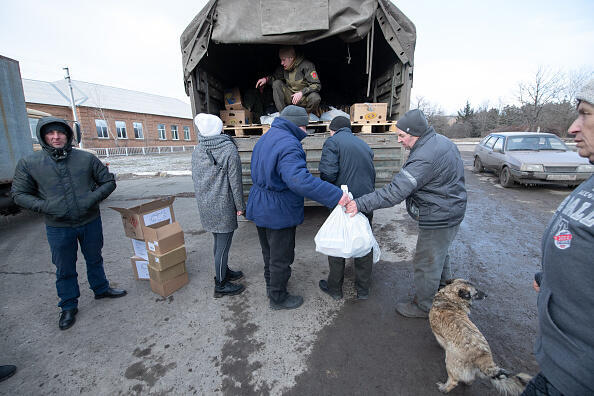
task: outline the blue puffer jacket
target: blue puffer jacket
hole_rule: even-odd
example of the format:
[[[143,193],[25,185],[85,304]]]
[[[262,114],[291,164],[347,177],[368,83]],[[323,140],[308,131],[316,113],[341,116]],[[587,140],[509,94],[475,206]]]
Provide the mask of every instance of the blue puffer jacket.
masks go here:
[[[270,130],[258,140],[253,151],[251,161],[251,175],[253,183],[248,200],[246,214],[247,219],[254,221],[257,226],[274,229],[279,229],[296,226],[304,221],[304,196],[331,208],[337,205],[342,195],[342,191],[337,187],[311,175],[306,166],[306,156],[300,141],[306,137],[306,133],[291,122],[277,117],[273,122]]]

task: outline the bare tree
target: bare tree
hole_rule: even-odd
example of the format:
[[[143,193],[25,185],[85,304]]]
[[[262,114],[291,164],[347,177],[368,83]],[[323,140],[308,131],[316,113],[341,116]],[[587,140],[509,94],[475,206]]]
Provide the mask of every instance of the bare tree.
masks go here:
[[[541,116],[543,109],[547,104],[559,101],[564,89],[564,74],[559,71],[553,71],[547,67],[540,66],[534,76],[533,80],[529,82],[521,82],[519,85],[519,95],[518,99],[522,106],[527,122],[531,130],[536,130],[541,120]]]
[[[106,123],[108,135],[111,136],[114,141],[115,146],[119,148],[118,140],[117,136],[113,132],[110,126],[108,119],[105,114],[103,107],[101,105],[101,97],[96,86],[93,94],[95,94],[93,99],[95,103],[94,111],[96,116],[102,120]]]
[[[582,68],[569,71],[567,74],[567,80],[565,90],[565,94],[567,102],[573,102],[577,94],[581,89],[588,81],[594,77],[594,68],[590,67],[582,67]]]

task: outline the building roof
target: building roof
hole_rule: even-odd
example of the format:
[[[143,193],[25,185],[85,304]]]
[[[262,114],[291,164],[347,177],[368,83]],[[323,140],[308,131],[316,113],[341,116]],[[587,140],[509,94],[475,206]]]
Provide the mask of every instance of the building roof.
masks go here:
[[[178,99],[136,91],[80,81],[72,80],[72,85],[76,106],[98,107],[106,109],[183,118],[192,119],[192,114],[190,105]],[[25,98],[26,103],[32,103],[62,106],[70,106],[70,95],[67,80],[60,80],[53,82],[49,82],[27,79],[22,79]]]

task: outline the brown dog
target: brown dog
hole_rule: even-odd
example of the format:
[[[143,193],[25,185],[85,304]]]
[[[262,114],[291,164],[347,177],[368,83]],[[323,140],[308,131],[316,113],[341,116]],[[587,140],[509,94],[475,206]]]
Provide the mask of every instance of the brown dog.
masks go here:
[[[508,395],[520,395],[532,377],[526,374],[520,373],[512,376],[494,363],[488,342],[480,331],[468,317],[472,300],[484,299],[486,295],[469,282],[462,279],[448,280],[448,285],[436,293],[429,315],[429,319],[432,330],[438,342],[444,349],[446,353],[445,361],[448,378],[445,384],[438,382],[438,387],[441,392],[447,393],[457,386],[460,381],[469,384],[477,377],[489,378],[494,386],[500,393]]]

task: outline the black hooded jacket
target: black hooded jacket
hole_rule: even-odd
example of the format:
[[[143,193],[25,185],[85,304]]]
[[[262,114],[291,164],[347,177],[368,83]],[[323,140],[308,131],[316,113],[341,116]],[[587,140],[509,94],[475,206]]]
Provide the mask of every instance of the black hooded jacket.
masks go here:
[[[84,225],[96,219],[100,215],[99,203],[110,195],[116,188],[115,177],[97,157],[88,152],[72,148],[73,132],[69,125],[63,120],[55,117],[44,117],[38,122],[36,131],[42,150],[35,152],[19,161],[16,168],[11,191],[14,202],[18,205],[36,212],[45,214],[45,221],[47,225],[57,227],[75,227]],[[61,124],[67,130],[67,144],[61,149],[57,149],[48,145],[41,134],[46,131],[48,125],[53,123]]]

